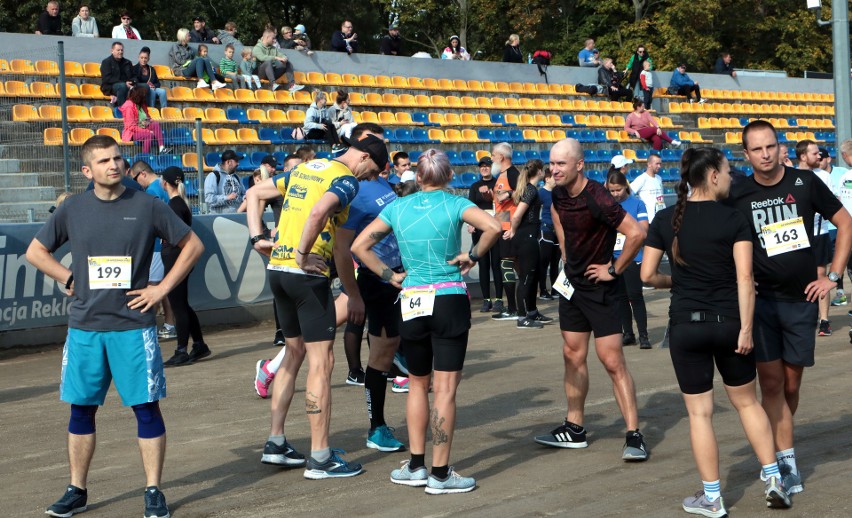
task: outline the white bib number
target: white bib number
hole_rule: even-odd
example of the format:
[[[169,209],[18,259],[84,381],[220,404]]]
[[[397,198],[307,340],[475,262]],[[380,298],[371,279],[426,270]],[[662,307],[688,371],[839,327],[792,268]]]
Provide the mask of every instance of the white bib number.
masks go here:
[[[88,260],[89,290],[110,289],[131,289],[131,284],[132,261],[131,257],[114,256],[90,256]]]
[[[666,208],[664,198],[661,194],[660,196],[657,196],[655,206],[655,212],[658,212]]]
[[[761,233],[767,254],[770,257],[777,255],[810,247],[808,237],[803,222],[803,217],[798,217],[766,225],[761,228]]]
[[[619,252],[623,250],[624,243],[625,243],[626,238],[625,234],[617,233],[616,242],[615,241],[614,251],[618,251]]]
[[[436,292],[435,288],[413,288],[403,290],[400,295],[400,302],[401,306],[402,320],[405,321],[424,316],[431,316],[433,312]]]
[[[570,300],[573,295],[574,291],[574,287],[570,283],[563,269],[558,276],[555,281],[552,287],[554,289],[562,296],[569,300]]]

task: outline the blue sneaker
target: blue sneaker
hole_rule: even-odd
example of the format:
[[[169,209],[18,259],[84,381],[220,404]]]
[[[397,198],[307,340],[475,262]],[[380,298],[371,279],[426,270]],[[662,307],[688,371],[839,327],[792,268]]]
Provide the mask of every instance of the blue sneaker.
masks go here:
[[[428,473],[424,465],[412,471],[409,466],[411,460],[407,460],[402,463],[402,467],[391,472],[390,479],[393,483],[415,487],[422,487],[427,485]]]
[[[464,477],[455,472],[452,466],[450,467],[448,477],[442,481],[431,475],[428,477],[425,492],[432,495],[470,492],[475,489],[476,485],[475,479],[468,477]]]
[[[284,445],[279,446],[269,440],[265,444],[261,461],[262,463],[291,468],[305,466],[306,462],[304,455],[297,452],[285,439]]]
[[[792,472],[791,466],[783,462],[779,464],[779,469],[783,486],[788,494],[795,494],[803,492],[803,484],[800,475],[797,473]]]
[[[45,514],[55,517],[64,518],[70,517],[74,514],[83,512],[87,510],[87,490],[72,485],[68,485],[64,494],[59,500],[46,509]]]
[[[170,518],[170,513],[163,493],[155,486],[150,486],[145,489],[144,497],[145,507],[144,518]]]
[[[370,431],[366,442],[366,446],[384,452],[389,452],[404,451],[405,447],[404,444],[397,440],[393,434],[393,429],[388,427],[387,425],[381,425]]]
[[[330,457],[325,463],[319,463],[311,457],[307,460],[307,467],[304,473],[304,477],[308,479],[317,480],[329,478],[335,478],[352,477],[361,474],[363,470],[362,466],[357,463],[347,463],[338,455],[346,453],[342,450],[332,448]]]

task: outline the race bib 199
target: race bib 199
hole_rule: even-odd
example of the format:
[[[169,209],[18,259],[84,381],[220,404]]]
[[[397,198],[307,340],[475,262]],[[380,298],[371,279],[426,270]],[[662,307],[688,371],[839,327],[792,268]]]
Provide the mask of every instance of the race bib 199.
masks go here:
[[[766,225],[761,228],[761,235],[763,239],[768,258],[769,257],[810,247],[808,236],[804,226],[802,217],[798,217]]]
[[[89,256],[88,260],[89,290],[110,289],[131,289],[131,284],[132,262],[131,257],[123,256]]]
[[[424,316],[431,316],[433,312],[436,293],[435,288],[412,288],[404,289],[400,294],[400,299],[402,320],[405,321]]]

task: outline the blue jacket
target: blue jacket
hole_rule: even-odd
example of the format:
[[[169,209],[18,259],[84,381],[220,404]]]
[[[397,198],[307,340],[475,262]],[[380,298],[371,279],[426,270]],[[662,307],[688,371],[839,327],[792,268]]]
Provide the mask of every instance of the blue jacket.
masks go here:
[[[670,86],[673,87],[679,88],[683,86],[690,86],[694,85],[694,81],[689,78],[688,74],[682,73],[676,68],[672,73],[671,79]]]

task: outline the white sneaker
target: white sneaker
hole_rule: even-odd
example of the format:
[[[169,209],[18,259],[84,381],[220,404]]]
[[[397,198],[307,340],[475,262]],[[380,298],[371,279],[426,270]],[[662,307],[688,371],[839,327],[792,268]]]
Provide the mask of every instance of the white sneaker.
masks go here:
[[[706,99],[700,99],[702,100],[698,101],[698,104],[703,104],[707,102]]]
[[[205,80],[201,79],[200,78],[197,84],[197,88],[205,88],[209,87],[209,85]]]
[[[213,81],[212,88],[214,91],[221,88],[226,87],[226,84],[222,83],[218,81]]]
[[[304,87],[304,85],[300,85],[293,83],[289,88],[289,92],[292,93],[302,90]]]
[[[680,140],[674,139],[673,139],[671,143],[673,146],[677,147],[681,146],[682,142]]]
[[[271,91],[276,91],[281,85],[278,83],[274,83],[271,88]]]

